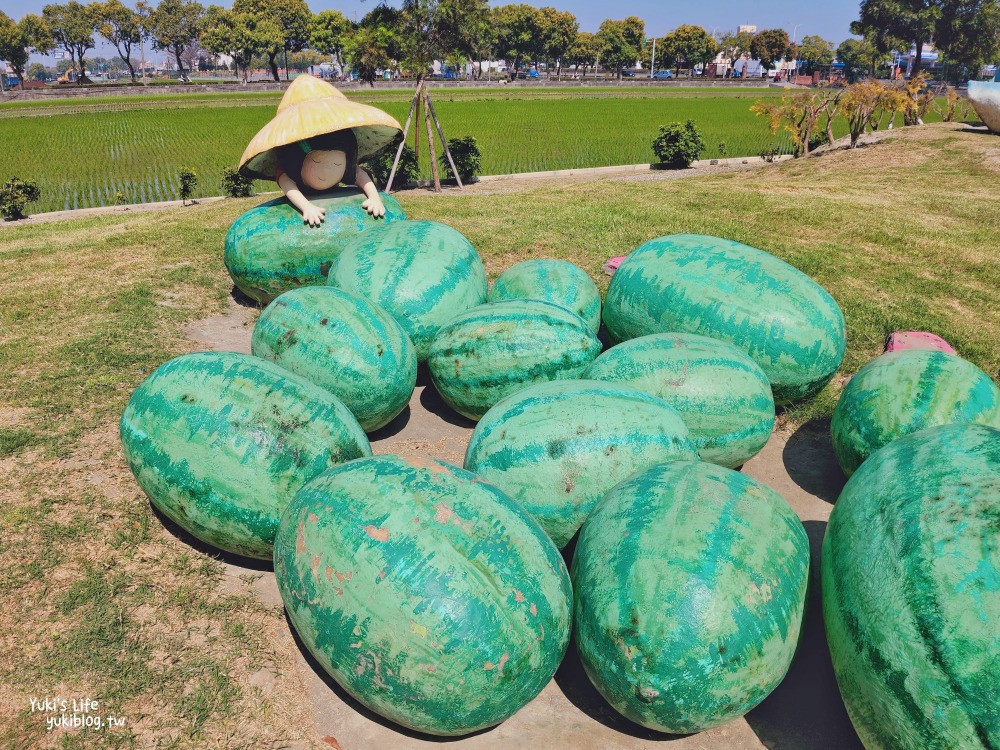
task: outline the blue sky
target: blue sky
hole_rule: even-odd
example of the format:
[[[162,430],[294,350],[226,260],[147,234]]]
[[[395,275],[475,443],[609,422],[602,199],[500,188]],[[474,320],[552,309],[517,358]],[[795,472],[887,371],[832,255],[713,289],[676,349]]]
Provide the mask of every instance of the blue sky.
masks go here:
[[[849,23],[857,18],[859,0],[835,0],[825,3],[803,2],[799,0],[771,0],[767,3],[751,0],[698,0],[694,2],[679,2],[675,0],[634,0],[614,5],[614,12],[610,12],[607,0],[536,0],[535,5],[548,5],[572,12],[578,17],[583,31],[596,31],[601,21],[608,17],[621,18],[632,14],[645,19],[647,35],[661,36],[681,24],[699,24],[710,32],[732,30],[741,24],[752,24],[762,28],[782,27],[799,39],[808,34],[817,34],[838,44],[850,35]],[[361,17],[376,4],[373,0],[306,0],[314,12],[328,8],[340,10],[350,17]],[[0,0],[0,10],[16,19],[28,12],[40,13],[43,6],[53,0]],[[107,56],[114,54],[110,47],[98,48],[97,55]],[[214,0],[218,4],[230,6],[232,0]],[[212,0],[202,0],[207,6]],[[504,3],[492,1],[495,6]]]

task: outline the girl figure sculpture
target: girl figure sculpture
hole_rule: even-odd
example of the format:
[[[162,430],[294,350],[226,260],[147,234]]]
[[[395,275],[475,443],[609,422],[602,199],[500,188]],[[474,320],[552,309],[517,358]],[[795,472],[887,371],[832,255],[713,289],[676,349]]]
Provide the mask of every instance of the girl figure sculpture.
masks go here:
[[[304,222],[316,228],[325,218],[325,209],[309,201],[307,194],[326,192],[343,182],[351,181],[364,192],[366,199],[361,206],[375,219],[385,216],[385,209],[372,178],[357,163],[357,141],[351,129],[297,142],[279,149],[275,180],[287,198],[302,214]]]
[[[357,164],[389,147],[401,131],[399,123],[386,113],[376,108],[349,100],[333,86],[310,75],[300,75],[290,84],[279,105],[276,116],[256,134],[244,152],[239,167],[242,172],[255,178],[276,180],[289,202],[302,214],[304,224],[318,228],[325,219],[325,210],[309,198],[329,192],[342,183],[356,185],[366,197],[360,206],[375,219],[385,217],[385,209],[372,178]]]

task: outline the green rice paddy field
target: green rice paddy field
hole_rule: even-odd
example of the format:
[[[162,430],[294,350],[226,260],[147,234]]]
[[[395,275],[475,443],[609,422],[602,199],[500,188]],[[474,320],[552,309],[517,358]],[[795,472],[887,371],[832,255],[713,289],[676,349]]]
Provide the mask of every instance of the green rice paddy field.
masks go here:
[[[227,92],[27,101],[0,102],[0,182],[14,176],[38,182],[43,197],[28,209],[34,213],[114,204],[119,191],[129,203],[178,199],[178,170],[190,166],[200,177],[196,196],[221,195],[221,170],[235,163],[254,133],[273,116],[280,93]],[[749,111],[757,99],[781,96],[774,90],[646,89],[498,89],[433,90],[436,110],[449,137],[473,135],[483,153],[482,174],[502,174],[651,162],[651,143],[661,124],[694,119],[708,147],[702,157],[753,156],[774,147],[786,153],[791,146],[786,134],[771,135],[766,122]],[[382,108],[402,122],[406,119],[411,94],[403,90],[351,92],[350,97]],[[421,162],[424,174],[430,176],[426,156]],[[838,123],[836,135],[846,132],[845,123]],[[421,128],[421,141],[426,144],[426,131]]]

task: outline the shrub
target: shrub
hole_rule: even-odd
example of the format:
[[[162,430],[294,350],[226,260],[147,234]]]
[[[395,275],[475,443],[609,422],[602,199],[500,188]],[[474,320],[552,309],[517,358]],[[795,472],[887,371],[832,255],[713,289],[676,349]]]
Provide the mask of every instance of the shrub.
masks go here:
[[[24,210],[28,204],[38,200],[41,193],[36,183],[13,177],[0,187],[0,215],[7,219],[16,220],[27,218]]]
[[[685,168],[690,166],[700,155],[705,148],[704,142],[693,121],[689,120],[684,124],[675,122],[661,127],[659,134],[653,142],[652,147],[661,165],[671,168]]]
[[[766,148],[759,152],[759,155],[761,159],[768,163],[774,163],[777,157],[780,153],[780,147],[777,145],[773,145],[767,148]]]
[[[718,152],[720,158],[726,158],[728,155],[728,148],[726,142],[722,141],[718,145]]]
[[[253,195],[253,188],[254,178],[251,177],[230,166],[223,168],[222,185],[224,193],[227,197],[238,198],[249,197]]]
[[[116,205],[126,205],[128,202],[126,195],[120,190],[116,192],[115,201]]]
[[[392,146],[384,150],[379,154],[368,159],[362,166],[369,174],[379,189],[385,189],[400,140],[398,136]],[[412,148],[406,144],[403,149],[393,182],[395,186],[403,185],[416,180],[419,173],[416,157]]]
[[[470,136],[460,138],[448,139],[448,147],[462,181],[468,183],[474,182],[481,167],[481,153],[475,138]],[[442,153],[439,161],[449,177],[454,177],[446,156]]]
[[[191,198],[198,183],[198,178],[196,173],[188,167],[183,167],[179,170],[180,192],[182,203],[186,203]]]

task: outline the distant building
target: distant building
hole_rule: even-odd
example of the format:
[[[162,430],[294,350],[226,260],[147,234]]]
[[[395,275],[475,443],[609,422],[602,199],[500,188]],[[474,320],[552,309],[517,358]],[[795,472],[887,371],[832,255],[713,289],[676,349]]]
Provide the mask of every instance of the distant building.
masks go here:
[[[757,25],[740,25],[738,28],[738,33],[744,33],[757,34]]]

